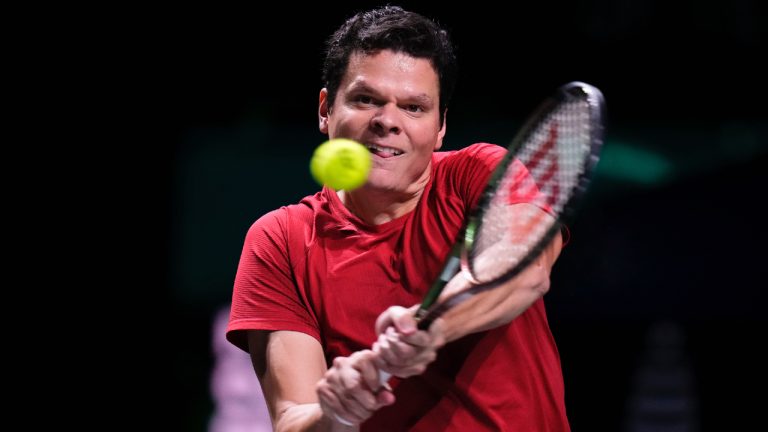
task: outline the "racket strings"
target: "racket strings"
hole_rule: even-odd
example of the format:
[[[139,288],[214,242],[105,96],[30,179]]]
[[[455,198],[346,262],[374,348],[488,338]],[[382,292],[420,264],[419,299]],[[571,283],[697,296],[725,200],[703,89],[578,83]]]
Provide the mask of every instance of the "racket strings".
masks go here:
[[[515,156],[518,161],[509,163],[492,198],[488,202],[476,234],[470,257],[470,272],[477,281],[490,281],[502,275],[515,266],[531,252],[556,222],[556,216],[561,213],[584,171],[585,154],[590,151],[591,125],[590,117],[592,113],[589,102],[578,99],[560,104],[540,121],[530,126],[530,130]],[[519,204],[527,202],[534,204]]]

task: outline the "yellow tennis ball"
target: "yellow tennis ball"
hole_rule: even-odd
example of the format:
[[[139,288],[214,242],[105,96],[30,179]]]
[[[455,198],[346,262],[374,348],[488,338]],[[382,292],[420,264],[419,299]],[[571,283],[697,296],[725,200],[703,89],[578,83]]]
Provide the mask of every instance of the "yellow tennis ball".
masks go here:
[[[310,163],[311,174],[318,183],[326,185],[336,190],[350,190],[360,187],[366,182],[371,165],[371,156],[369,150],[361,144],[353,140],[342,138],[336,138],[323,143],[315,150]]]

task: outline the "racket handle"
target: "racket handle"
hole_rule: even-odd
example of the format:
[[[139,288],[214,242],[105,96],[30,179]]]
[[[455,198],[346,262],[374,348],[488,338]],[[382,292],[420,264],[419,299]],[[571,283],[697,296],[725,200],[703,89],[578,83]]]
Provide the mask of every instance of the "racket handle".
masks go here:
[[[382,370],[379,370],[380,386],[380,388],[387,388],[385,389],[391,390],[389,384],[388,386],[388,382],[392,375],[389,373]]]
[[[342,424],[346,426],[354,426],[354,424],[350,422],[336,414],[334,414],[335,419],[337,422]]]

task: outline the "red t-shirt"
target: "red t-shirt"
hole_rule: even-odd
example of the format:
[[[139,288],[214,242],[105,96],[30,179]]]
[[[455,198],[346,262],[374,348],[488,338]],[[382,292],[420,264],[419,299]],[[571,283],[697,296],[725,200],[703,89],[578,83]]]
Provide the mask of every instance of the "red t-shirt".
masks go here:
[[[349,212],[333,190],[326,188],[294,205],[280,208],[260,218],[248,231],[235,282],[231,316],[226,338],[247,352],[246,330],[290,330],[306,333],[321,342],[329,366],[334,358],[371,347],[376,338],[373,326],[378,315],[391,305],[411,306],[419,303],[438,274],[467,215],[479,197],[488,178],[506,150],[491,144],[476,144],[461,150],[433,154],[431,179],[414,211],[381,225],[370,226]],[[365,431],[569,431],[565,413],[563,382],[558,353],[548,326],[543,300],[539,300],[511,323],[489,331],[472,334],[446,345],[424,374],[404,380],[391,380],[397,403],[381,409],[361,427]],[[533,196],[513,195],[512,201],[530,202]]]

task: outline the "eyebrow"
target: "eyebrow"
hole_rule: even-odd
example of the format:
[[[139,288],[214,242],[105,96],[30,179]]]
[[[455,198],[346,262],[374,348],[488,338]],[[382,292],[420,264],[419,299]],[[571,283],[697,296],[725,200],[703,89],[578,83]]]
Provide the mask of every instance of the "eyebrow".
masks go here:
[[[428,95],[426,93],[422,93],[422,94],[414,96],[412,98],[425,104],[432,104],[432,98]]]

